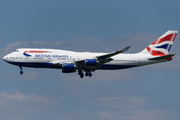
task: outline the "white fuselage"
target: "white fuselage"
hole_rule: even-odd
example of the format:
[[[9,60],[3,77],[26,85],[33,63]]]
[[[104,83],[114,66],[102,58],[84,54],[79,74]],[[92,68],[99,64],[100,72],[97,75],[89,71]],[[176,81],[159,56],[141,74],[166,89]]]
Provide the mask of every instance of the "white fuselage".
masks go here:
[[[63,67],[54,65],[54,64],[59,63],[59,64],[64,63],[73,63],[76,61],[87,59],[96,59],[96,56],[107,54],[108,53],[98,53],[80,52],[76,52],[63,50],[51,49],[39,49],[21,48],[23,49],[18,49],[11,53],[5,56],[3,59],[7,62],[11,64],[23,67],[27,67],[44,68],[57,68],[61,69]],[[118,69],[122,69],[127,68],[141,66],[156,63],[168,61],[168,60],[165,59],[161,60],[149,60],[147,59],[154,57],[148,54],[143,54],[137,53],[135,54],[119,54],[112,57],[113,60],[102,65],[101,66],[99,69],[109,70]],[[29,53],[25,51],[35,51]],[[27,55],[24,55],[24,53],[27,53]],[[45,51],[46,52],[41,52],[41,51]]]

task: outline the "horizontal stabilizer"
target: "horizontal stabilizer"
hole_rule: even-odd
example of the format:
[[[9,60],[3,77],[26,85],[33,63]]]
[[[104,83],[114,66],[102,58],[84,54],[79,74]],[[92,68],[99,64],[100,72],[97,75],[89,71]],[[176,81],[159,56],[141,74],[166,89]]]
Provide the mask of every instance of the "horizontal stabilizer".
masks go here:
[[[150,60],[159,60],[166,59],[170,58],[176,54],[168,54],[170,55],[160,56],[153,58],[147,59]]]

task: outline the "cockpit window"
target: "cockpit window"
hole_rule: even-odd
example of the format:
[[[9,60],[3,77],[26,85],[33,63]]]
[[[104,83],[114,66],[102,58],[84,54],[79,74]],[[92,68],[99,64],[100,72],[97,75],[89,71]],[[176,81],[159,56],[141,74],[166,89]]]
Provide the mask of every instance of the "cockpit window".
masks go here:
[[[14,50],[14,52],[19,52],[19,50]]]

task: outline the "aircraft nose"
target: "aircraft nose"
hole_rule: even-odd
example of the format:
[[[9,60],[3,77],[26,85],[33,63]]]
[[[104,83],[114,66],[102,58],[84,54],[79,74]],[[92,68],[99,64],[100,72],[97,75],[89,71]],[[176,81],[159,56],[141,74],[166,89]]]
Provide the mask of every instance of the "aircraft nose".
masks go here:
[[[5,61],[7,61],[6,57],[8,56],[4,56],[3,59]]]

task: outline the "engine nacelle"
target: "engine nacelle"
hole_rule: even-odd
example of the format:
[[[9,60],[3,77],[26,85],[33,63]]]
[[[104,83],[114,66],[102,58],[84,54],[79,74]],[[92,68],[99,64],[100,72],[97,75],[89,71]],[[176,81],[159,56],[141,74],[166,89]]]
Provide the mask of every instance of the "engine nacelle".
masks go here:
[[[88,66],[94,66],[99,64],[98,60],[94,59],[86,59],[85,61],[85,65]]]
[[[69,73],[76,72],[77,66],[71,63],[63,63],[62,66],[62,73]]]

